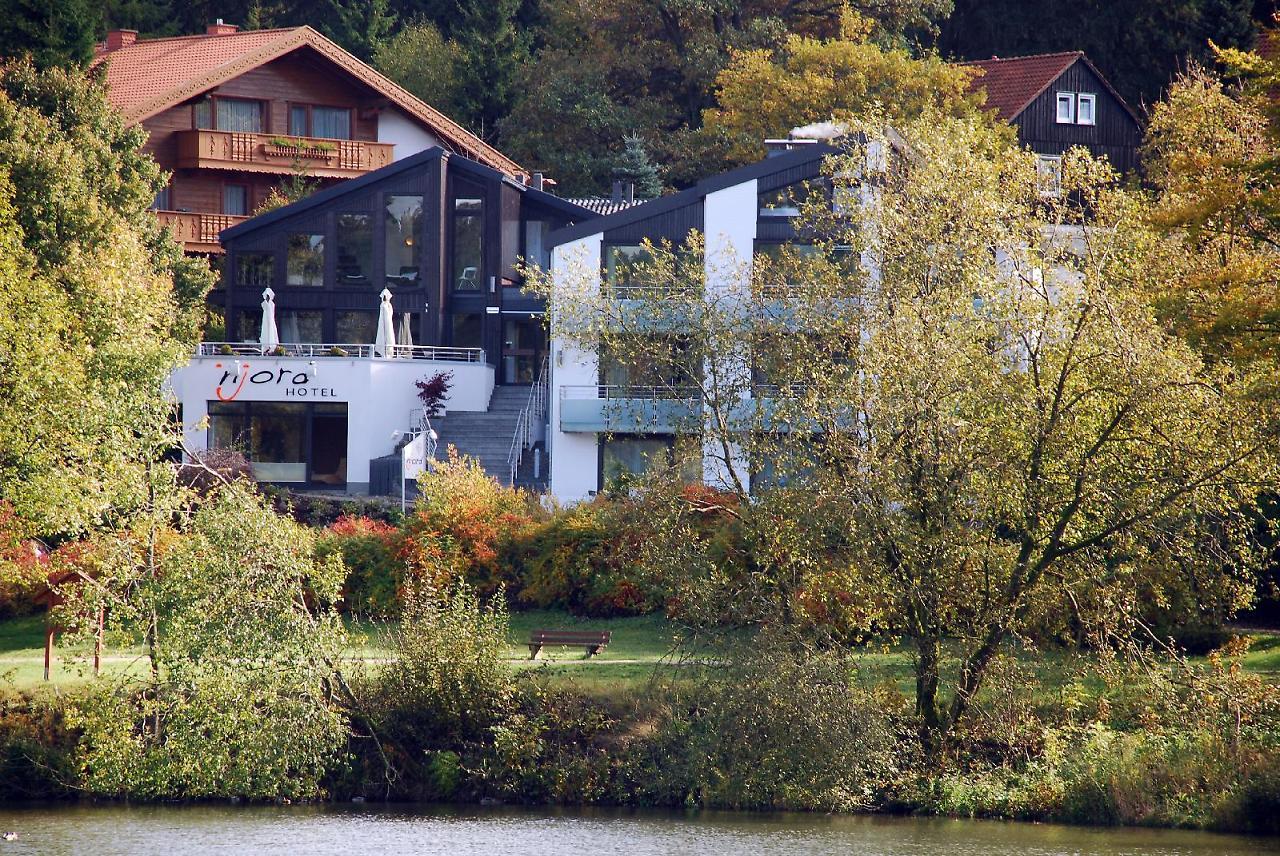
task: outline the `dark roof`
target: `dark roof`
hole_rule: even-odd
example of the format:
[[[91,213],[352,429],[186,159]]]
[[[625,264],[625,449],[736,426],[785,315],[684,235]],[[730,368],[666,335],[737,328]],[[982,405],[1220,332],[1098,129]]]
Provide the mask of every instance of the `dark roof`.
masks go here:
[[[450,166],[484,179],[498,179],[524,193],[529,201],[551,208],[576,221],[590,219],[597,216],[594,212],[548,193],[534,189],[512,179],[503,173],[463,156],[447,152],[437,145],[354,179],[350,179],[312,194],[303,199],[251,218],[220,233],[220,240],[236,239],[287,218],[325,204],[346,194],[357,193],[375,183],[440,159],[446,159]]]
[[[970,90],[984,89],[987,95],[987,106],[995,109],[998,117],[1005,121],[1013,121],[1076,62],[1084,62],[1135,121],[1140,124],[1140,119],[1103,75],[1088,59],[1082,51],[1063,52],[1006,58],[998,57],[961,63],[962,66],[981,69],[983,74],[974,76],[970,83]]]
[[[694,186],[677,193],[644,202],[607,215],[582,222],[551,232],[547,240],[548,246],[555,247],[595,233],[614,229],[667,212],[695,204],[709,194],[750,180],[757,179],[823,158],[840,150],[836,147],[821,142],[795,148],[767,158],[761,161],[701,180]]]

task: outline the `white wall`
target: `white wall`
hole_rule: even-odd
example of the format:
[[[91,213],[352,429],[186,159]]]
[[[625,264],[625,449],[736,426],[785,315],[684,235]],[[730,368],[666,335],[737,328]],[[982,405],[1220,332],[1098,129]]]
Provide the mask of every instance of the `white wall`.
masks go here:
[[[422,126],[419,120],[413,119],[395,108],[387,107],[380,113],[378,121],[378,142],[394,143],[393,160],[399,160],[413,154],[441,144],[438,138]]]
[[[560,502],[575,502],[587,499],[598,487],[598,438],[594,433],[567,433],[560,430],[561,389],[566,386],[594,385],[598,383],[598,354],[568,345],[565,340],[556,336],[556,322],[553,315],[551,328],[549,453],[551,457],[550,491]],[[603,233],[596,234],[553,248],[551,261],[554,281],[557,285],[585,272],[592,272],[598,289],[598,272],[601,268]]]
[[[195,450],[207,449],[207,428],[204,422],[209,401],[341,402],[348,404],[348,449],[347,476],[349,488],[360,489],[369,482],[369,460],[392,453],[399,439],[410,426],[411,411],[421,407],[414,382],[444,370],[453,372],[453,383],[444,407],[457,411],[486,411],[494,384],[494,368],[482,363],[439,362],[422,360],[323,358],[311,360],[257,356],[240,358],[221,356],[196,358],[175,373],[170,384],[183,407],[184,435],[188,448]]]
[[[704,206],[704,230],[706,238],[705,272],[707,297],[730,312],[735,302],[746,299],[749,294],[758,213],[757,182],[752,180],[707,194]],[[734,475],[745,487],[749,482],[749,466],[741,447],[734,443],[728,460],[719,444],[708,439],[704,440],[703,481],[710,486],[723,488],[732,487]],[[750,357],[745,351],[738,358],[721,364],[722,369],[734,373],[722,381],[728,388],[749,389]]]

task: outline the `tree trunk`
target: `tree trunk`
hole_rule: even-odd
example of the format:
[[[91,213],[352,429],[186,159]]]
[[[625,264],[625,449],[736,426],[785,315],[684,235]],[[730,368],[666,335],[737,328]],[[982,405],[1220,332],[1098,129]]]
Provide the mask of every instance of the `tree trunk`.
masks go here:
[[[934,757],[941,751],[944,740],[944,729],[939,711],[938,700],[940,660],[940,642],[936,636],[922,636],[917,639],[916,688],[916,711],[920,719],[920,738],[927,757]]]

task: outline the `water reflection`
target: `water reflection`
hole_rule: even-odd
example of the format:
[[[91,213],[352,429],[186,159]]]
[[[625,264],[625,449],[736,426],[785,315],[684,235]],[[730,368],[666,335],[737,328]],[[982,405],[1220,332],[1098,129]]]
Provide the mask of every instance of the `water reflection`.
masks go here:
[[[0,807],[0,831],[16,830],[19,839],[0,843],[0,854],[134,854],[275,853],[302,854],[415,853],[486,854],[501,852],[554,856],[572,852],[604,854],[691,854],[697,856],[761,853],[795,856],[848,853],[863,856],[1184,856],[1237,856],[1280,852],[1280,840],[1165,830],[1089,828],[956,820],[778,814],[760,815],[713,812],[692,814],[625,810],[342,806],[293,807],[175,806],[110,806]]]

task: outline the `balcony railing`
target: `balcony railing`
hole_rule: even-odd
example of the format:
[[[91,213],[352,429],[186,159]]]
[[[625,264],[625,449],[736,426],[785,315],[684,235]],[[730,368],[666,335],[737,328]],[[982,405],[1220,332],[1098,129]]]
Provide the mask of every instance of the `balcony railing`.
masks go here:
[[[182,168],[211,168],[255,172],[286,174],[293,172],[295,161],[301,161],[311,176],[344,178],[357,176],[390,164],[393,159],[394,144],[354,140],[335,140],[256,133],[204,130],[178,131],[177,138],[178,156],[177,165]]]
[[[371,344],[283,343],[265,353],[260,344],[252,342],[204,342],[198,346],[197,357],[242,356],[317,359],[321,358],[338,359],[370,358],[475,363],[486,362],[484,349],[428,346],[391,346],[385,358],[375,354],[375,346]]]
[[[562,399],[592,400],[668,400],[689,401],[701,399],[700,390],[696,387],[657,385],[568,385],[560,387],[560,395]]]
[[[196,252],[222,252],[219,237],[220,232],[248,219],[249,217],[232,215],[158,210],[155,213],[161,225],[169,228],[177,241],[181,242],[186,250]]]

